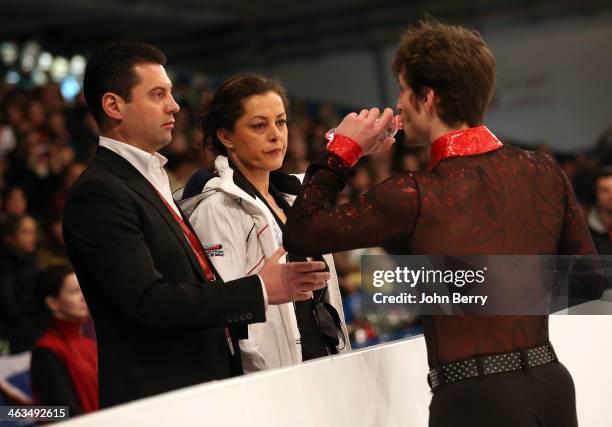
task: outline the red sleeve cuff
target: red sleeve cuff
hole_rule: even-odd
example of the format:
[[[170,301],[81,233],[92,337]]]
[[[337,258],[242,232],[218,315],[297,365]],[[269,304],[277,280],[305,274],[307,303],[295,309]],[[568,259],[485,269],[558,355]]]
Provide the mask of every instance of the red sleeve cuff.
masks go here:
[[[356,141],[346,136],[339,134],[335,134],[331,142],[328,143],[327,150],[337,155],[351,167],[355,165],[362,155],[362,148]]]

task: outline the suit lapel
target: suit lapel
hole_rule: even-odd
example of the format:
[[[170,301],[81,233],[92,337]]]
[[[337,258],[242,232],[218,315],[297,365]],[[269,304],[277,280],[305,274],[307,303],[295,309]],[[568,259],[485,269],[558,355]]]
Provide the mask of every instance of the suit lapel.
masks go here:
[[[94,161],[99,161],[107,167],[116,175],[123,179],[127,186],[148,202],[156,209],[172,231],[187,255],[192,265],[202,280],[206,280],[205,275],[199,262],[181,227],[170,212],[168,208],[150,182],[134,167],[125,159],[112,151],[103,147],[98,147]],[[191,228],[190,223],[186,221],[187,226]]]

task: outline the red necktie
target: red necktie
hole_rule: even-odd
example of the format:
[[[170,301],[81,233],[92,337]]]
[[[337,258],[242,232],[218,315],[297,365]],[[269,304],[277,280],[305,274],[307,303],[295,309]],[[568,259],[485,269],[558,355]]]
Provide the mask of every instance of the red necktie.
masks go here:
[[[192,231],[191,229],[169,204],[157,189],[153,187],[164,203],[174,218],[179,224],[188,240],[191,247],[203,270],[207,279],[211,281],[216,279],[215,278],[205,256],[204,250],[199,240]],[[224,329],[229,349],[233,357],[235,354],[234,345],[233,345],[229,328],[225,327]]]
[[[181,227],[183,232],[187,238],[191,247],[203,270],[207,279],[211,281],[215,279],[214,275],[209,265],[205,255],[204,250],[199,240],[192,231],[191,229],[169,204],[156,188],[154,188],[176,221],[178,222]]]

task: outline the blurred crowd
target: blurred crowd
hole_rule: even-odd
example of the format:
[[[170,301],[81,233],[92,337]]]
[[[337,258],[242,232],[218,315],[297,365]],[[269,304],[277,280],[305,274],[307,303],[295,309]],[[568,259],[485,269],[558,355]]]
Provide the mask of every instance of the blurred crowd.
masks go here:
[[[51,266],[68,263],[62,240],[62,213],[68,192],[97,149],[98,128],[88,111],[81,93],[70,106],[65,102],[56,83],[27,90],[0,82],[0,231],[0,355],[30,350],[44,327],[34,300],[36,277]],[[604,132],[598,141],[592,141],[592,148],[586,152],[557,155],[543,142],[536,148],[554,155],[573,184],[599,250],[603,253],[612,253],[612,128]],[[361,309],[359,264],[361,254],[396,253],[403,251],[402,242],[389,242],[385,247],[334,254],[344,298],[346,316],[355,348],[419,331],[411,328],[413,320],[393,313],[378,317],[367,317]],[[212,164],[212,155],[200,156],[197,148],[201,140],[195,121],[199,103],[208,88],[179,82],[175,88],[175,97],[182,107],[176,118],[173,142],[160,153],[168,158],[167,170],[173,190],[180,188],[198,167]],[[348,110],[329,103],[311,103],[293,99],[289,116],[289,144],[283,170],[289,173],[304,173],[312,159],[325,147],[325,132],[337,124]],[[345,190],[340,194],[338,204],[360,196],[366,189],[398,172],[419,170],[426,167],[428,155],[426,148],[411,148],[403,145],[401,131],[391,152],[362,159],[356,167]],[[503,139],[507,143],[527,148],[518,141]]]

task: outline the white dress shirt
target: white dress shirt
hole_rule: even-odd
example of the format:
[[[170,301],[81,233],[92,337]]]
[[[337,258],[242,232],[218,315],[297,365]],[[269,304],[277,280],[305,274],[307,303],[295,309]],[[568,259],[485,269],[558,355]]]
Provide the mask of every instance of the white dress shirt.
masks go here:
[[[163,197],[168,204],[181,217],[180,212],[173,199],[167,174],[164,167],[168,160],[163,156],[155,152],[152,154],[129,144],[117,141],[106,137],[100,136],[100,140],[99,145],[108,149],[114,152],[125,159],[141,173]]]
[[[114,152],[126,160],[140,172],[164,198],[170,207],[171,206],[178,216],[182,218],[181,214],[173,199],[167,174],[164,167],[168,160],[163,156],[156,152],[152,154],[129,144],[115,140],[100,135],[99,145],[108,149]],[[267,291],[261,276],[257,275],[261,281],[265,309],[267,309],[268,303]],[[189,243],[187,236],[185,237]]]

